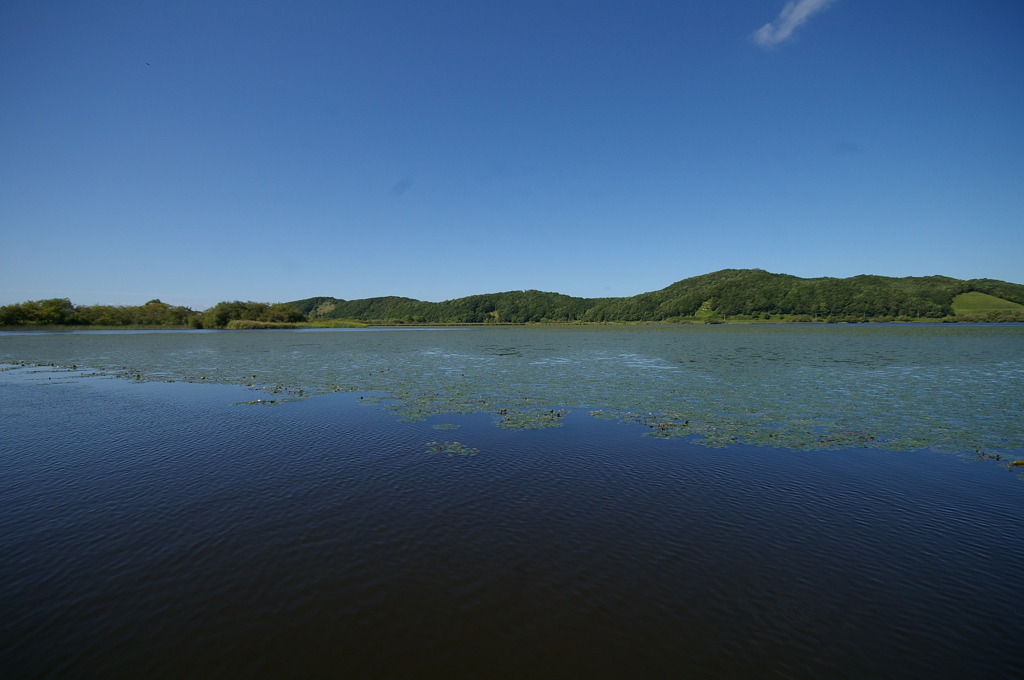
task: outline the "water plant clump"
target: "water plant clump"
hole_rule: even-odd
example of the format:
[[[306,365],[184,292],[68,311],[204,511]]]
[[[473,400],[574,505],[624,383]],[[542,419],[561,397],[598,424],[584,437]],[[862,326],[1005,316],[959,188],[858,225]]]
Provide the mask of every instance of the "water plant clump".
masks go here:
[[[541,408],[529,409],[515,409],[503,408],[498,410],[499,426],[505,429],[532,430],[559,427],[563,424],[563,418],[569,413],[569,409],[545,409]]]
[[[427,453],[434,454],[442,453],[448,456],[462,456],[466,457],[475,456],[480,450],[470,447],[457,441],[433,441],[427,443]]]

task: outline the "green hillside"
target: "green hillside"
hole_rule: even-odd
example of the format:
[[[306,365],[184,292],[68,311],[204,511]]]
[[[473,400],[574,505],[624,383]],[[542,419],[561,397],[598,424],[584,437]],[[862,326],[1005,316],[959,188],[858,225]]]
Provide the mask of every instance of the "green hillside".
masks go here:
[[[344,319],[391,323],[464,323],[724,321],[792,320],[801,321],[941,320],[967,313],[974,316],[970,320],[1024,320],[1024,285],[988,279],[962,280],[941,276],[899,278],[867,275],[844,278],[805,278],[753,269],[728,269],[678,281],[661,290],[620,298],[581,298],[534,290],[505,292],[470,296],[436,303],[397,297],[345,300],[323,296],[288,303],[313,319]],[[966,294],[984,295],[986,300],[999,300],[1002,306],[977,307],[976,297],[957,297]],[[954,308],[954,300],[967,300],[967,307]]]
[[[1024,305],[981,292],[967,292],[956,296],[951,303],[954,314],[963,315],[996,312],[1024,312]]]

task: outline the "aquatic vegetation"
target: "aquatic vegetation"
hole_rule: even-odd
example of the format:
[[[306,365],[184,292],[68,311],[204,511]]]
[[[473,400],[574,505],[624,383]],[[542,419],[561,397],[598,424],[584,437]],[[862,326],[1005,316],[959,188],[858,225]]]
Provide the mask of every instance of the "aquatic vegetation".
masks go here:
[[[442,430],[452,430],[457,429],[461,426],[455,424],[447,423],[443,423],[439,424],[436,424],[432,426],[433,429]]]
[[[578,411],[626,423],[649,437],[686,439],[715,448],[738,443],[796,449],[878,448],[883,449],[933,449],[962,453],[978,450],[1004,455],[1024,449],[1024,328],[1017,326],[695,326],[322,331],[306,330],[271,333],[56,334],[3,338],[0,361],[34,363],[48,368],[67,367],[139,381],[165,380],[242,385],[283,403],[335,392],[360,392],[359,402],[388,408],[401,420],[418,421],[455,414],[484,414],[504,429],[536,429],[561,426]]]
[[[448,456],[475,456],[479,451],[478,449],[469,447],[457,441],[445,441],[441,442],[433,441],[427,443],[427,453],[432,454],[443,453]]]
[[[525,430],[558,427],[562,425],[562,418],[570,412],[566,409],[534,409],[522,410],[503,408],[498,411],[500,427],[507,429],[520,429]]]

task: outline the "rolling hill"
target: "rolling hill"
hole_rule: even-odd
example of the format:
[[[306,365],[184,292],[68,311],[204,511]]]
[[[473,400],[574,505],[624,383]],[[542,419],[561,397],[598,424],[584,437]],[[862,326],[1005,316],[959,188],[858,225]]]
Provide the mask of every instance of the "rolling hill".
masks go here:
[[[313,319],[339,319],[391,323],[466,323],[722,321],[727,320],[814,320],[845,321],[939,319],[978,320],[1024,320],[1024,285],[989,279],[963,280],[941,276],[899,278],[869,275],[846,278],[803,278],[756,269],[727,269],[678,281],[660,290],[619,298],[579,298],[551,292],[528,290],[475,295],[441,302],[427,302],[404,297],[386,297],[352,300],[320,296],[287,303]]]

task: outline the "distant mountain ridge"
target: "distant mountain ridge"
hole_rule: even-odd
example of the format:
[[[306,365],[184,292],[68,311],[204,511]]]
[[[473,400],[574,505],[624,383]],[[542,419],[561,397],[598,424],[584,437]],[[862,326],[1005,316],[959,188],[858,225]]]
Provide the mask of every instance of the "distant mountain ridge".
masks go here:
[[[429,302],[395,296],[350,300],[327,297],[314,297],[287,303],[313,320],[346,319],[368,322],[467,323],[719,321],[774,318],[841,321],[939,319],[956,316],[954,299],[966,293],[981,293],[1003,301],[999,311],[977,320],[1024,320],[1024,285],[989,279],[962,280],[943,276],[909,277],[902,278],[868,275],[845,278],[803,278],[756,269],[726,269],[678,281],[662,289],[629,297],[581,298],[550,292],[527,290],[474,295],[440,302]]]

